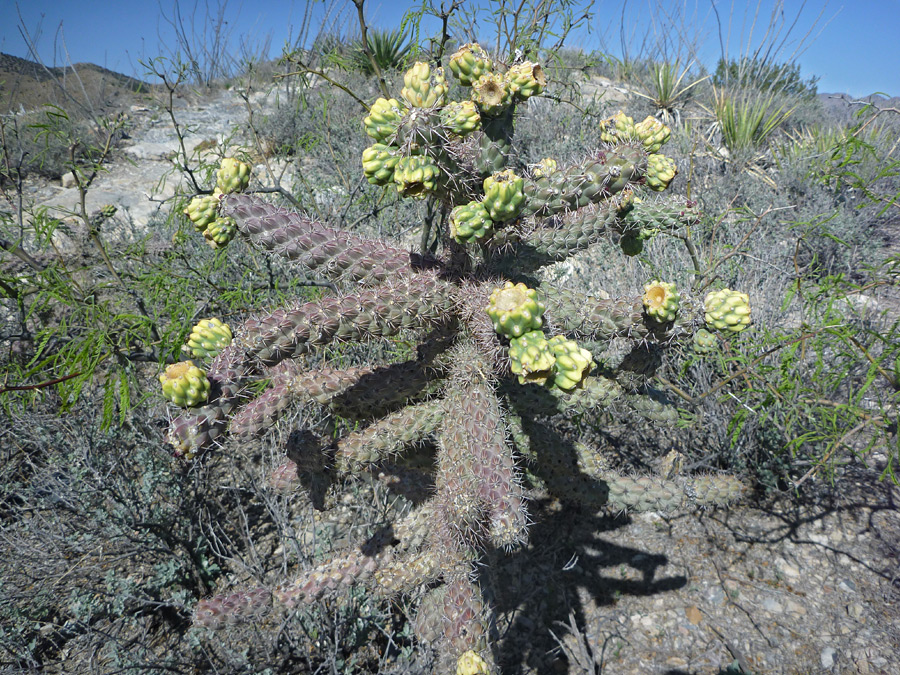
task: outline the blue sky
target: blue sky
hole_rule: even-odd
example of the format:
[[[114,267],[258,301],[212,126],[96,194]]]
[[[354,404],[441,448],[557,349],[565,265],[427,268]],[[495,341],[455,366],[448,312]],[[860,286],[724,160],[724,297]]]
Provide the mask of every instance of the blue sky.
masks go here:
[[[145,76],[138,60],[168,52],[176,42],[169,20],[174,17],[172,0],[0,0],[0,51],[29,59],[30,54],[19,27],[37,37],[36,49],[48,65],[63,65],[66,51],[72,62],[92,62],[129,75]],[[845,4],[790,0],[783,0],[783,35],[796,17],[797,21],[781,50],[782,59],[790,58],[811,27],[812,31],[797,58],[803,77],[819,76],[819,92],[845,92],[858,97],[877,91],[900,96],[900,0],[848,0]],[[302,1],[274,0],[180,0],[180,9],[188,32],[199,32],[205,18],[224,7],[223,18],[235,52],[240,39],[258,47],[268,41],[270,57],[278,56],[284,44],[297,40],[306,17],[312,35],[326,19],[346,28],[355,26],[355,9],[349,0]],[[589,30],[578,30],[567,43],[587,49],[603,46],[619,57],[623,41],[634,56],[645,36],[673,35],[672,31],[652,22],[661,13],[648,7],[679,7],[691,38],[700,44],[699,57],[710,68],[722,53],[711,0],[597,0]],[[747,42],[757,43],[763,38],[775,0],[744,2],[716,0],[724,40],[730,32],[729,54],[739,56]],[[421,6],[420,2],[388,2],[367,0],[366,11],[369,24],[383,28],[397,27],[405,11]],[[470,2],[478,11],[481,39],[488,37],[490,13],[499,3],[483,0]],[[437,34],[440,25],[435,18],[423,23],[423,34]],[[619,31],[624,7],[628,31]],[[755,27],[750,31],[758,5],[759,11]]]

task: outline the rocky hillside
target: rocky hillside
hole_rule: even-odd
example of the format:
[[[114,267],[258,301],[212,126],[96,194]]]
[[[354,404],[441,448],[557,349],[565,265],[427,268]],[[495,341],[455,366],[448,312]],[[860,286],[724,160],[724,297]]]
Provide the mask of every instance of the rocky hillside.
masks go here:
[[[63,67],[45,67],[40,64],[0,52],[0,113],[32,110],[47,103],[60,104],[74,104],[100,114],[117,109],[131,102],[134,97],[151,89],[150,85],[139,80],[90,63],[80,63]]]

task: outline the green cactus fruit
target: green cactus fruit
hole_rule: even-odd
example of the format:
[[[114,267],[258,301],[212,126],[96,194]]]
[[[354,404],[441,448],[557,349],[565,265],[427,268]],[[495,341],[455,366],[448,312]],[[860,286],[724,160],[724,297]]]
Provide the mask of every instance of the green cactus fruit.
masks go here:
[[[368,115],[363,119],[365,133],[379,143],[387,140],[395,134],[406,112],[399,101],[392,99],[378,98],[372,105]]]
[[[509,89],[515,97],[521,100],[526,100],[532,96],[540,94],[546,85],[546,77],[541,66],[529,61],[525,61],[511,67],[504,75]]]
[[[235,220],[230,217],[221,217],[212,222],[203,233],[209,245],[214,249],[223,248],[234,239],[237,233],[237,226]]]
[[[674,321],[679,310],[680,296],[674,283],[669,283],[655,280],[644,286],[644,293],[642,299],[643,305],[648,316],[658,323],[666,323]]]
[[[211,195],[198,196],[193,198],[183,212],[191,221],[198,232],[203,233],[207,228],[218,216],[217,211],[219,204],[219,198],[221,194],[218,190]]]
[[[217,183],[216,185],[219,191],[226,194],[241,191],[247,188],[249,184],[251,175],[251,169],[249,165],[234,158],[229,157],[223,159],[216,173]]]
[[[461,655],[457,660],[456,675],[490,675],[489,666],[485,660],[473,650],[468,650]]]
[[[694,351],[698,354],[708,354],[714,352],[718,345],[718,339],[713,333],[701,328],[694,333],[693,340]]]
[[[186,344],[181,347],[182,351],[198,359],[215,357],[219,352],[230,344],[233,336],[230,327],[217,318],[203,319],[194,326]]]
[[[601,132],[600,137],[603,142],[614,144],[633,140],[637,137],[634,120],[622,112],[619,112],[615,115],[606,119],[601,122]]]
[[[178,406],[185,407],[193,407],[205,402],[208,398],[210,390],[210,383],[204,372],[190,361],[184,361],[167,366],[164,373],[159,376],[159,380],[162,386],[163,393],[168,400]]]
[[[652,116],[648,116],[642,122],[635,124],[634,129],[635,134],[640,140],[645,150],[649,153],[657,153],[660,149],[669,139],[671,133],[669,128],[661,122]]]
[[[473,201],[463,205],[457,206],[452,210],[450,215],[451,235],[456,242],[463,243],[486,239],[493,231],[493,222],[483,204],[479,202]]]
[[[395,166],[393,179],[399,193],[404,196],[416,199],[423,199],[435,190],[440,173],[438,166],[428,156],[416,155],[418,156],[401,157]]]
[[[512,170],[508,169],[494,174],[484,180],[483,186],[485,195],[484,205],[493,221],[500,222],[514,219],[521,211],[525,203],[524,184],[524,179],[516,175]]]
[[[103,219],[107,219],[111,218],[115,215],[117,211],[117,206],[110,204],[105,204],[100,209],[100,215]]]
[[[677,173],[676,163],[672,159],[660,154],[650,154],[647,159],[646,182],[647,186],[652,190],[657,191],[664,191]]]
[[[517,375],[520,384],[524,384],[529,382],[543,384],[554,375],[553,371],[556,358],[545,335],[539,330],[532,330],[516,338],[511,339],[508,353],[511,361],[510,366],[512,372]]]
[[[362,164],[367,181],[374,185],[386,185],[393,182],[395,168],[400,159],[400,155],[396,148],[380,143],[375,143],[363,151],[362,158]]]
[[[631,257],[639,255],[643,250],[644,246],[643,241],[639,236],[633,233],[626,233],[620,238],[619,243],[622,250],[625,255]]]
[[[445,105],[447,101],[447,87],[442,67],[432,69],[430,65],[424,62],[416,62],[404,75],[404,86],[401,91],[401,97],[408,102],[410,106],[422,108]]]
[[[705,311],[705,321],[708,326],[717,330],[738,333],[747,328],[750,324],[751,320],[750,316],[751,312],[748,295],[726,288],[721,290],[708,293],[704,301]]]
[[[567,339],[564,335],[558,335],[548,340],[548,345],[555,358],[554,370],[554,384],[559,388],[567,391],[573,389],[584,380],[593,365],[592,355],[587,349],[580,347],[575,341]]]
[[[530,331],[541,329],[543,323],[542,316],[545,310],[545,304],[539,300],[538,293],[535,289],[531,289],[521,283],[506,282],[503,288],[496,288],[489,298],[489,305],[485,308],[492,320],[496,332],[511,338],[518,338]]]
[[[467,135],[481,127],[481,117],[473,101],[467,100],[460,102],[450,102],[446,107],[442,109],[440,114],[442,123],[452,134],[462,137]]]
[[[483,114],[489,116],[496,116],[502,113],[513,101],[512,94],[503,75],[494,73],[486,73],[473,83],[471,97]]]
[[[487,53],[476,43],[468,43],[459,48],[450,58],[449,67],[451,72],[463,86],[471,86],[483,75],[491,71],[493,65]]]

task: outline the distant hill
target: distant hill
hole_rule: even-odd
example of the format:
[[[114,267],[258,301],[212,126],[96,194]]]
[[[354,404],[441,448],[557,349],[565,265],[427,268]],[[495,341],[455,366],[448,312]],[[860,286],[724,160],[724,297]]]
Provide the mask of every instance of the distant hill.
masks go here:
[[[857,98],[844,93],[821,93],[817,96],[828,114],[837,120],[843,122],[849,121],[857,111],[861,109],[862,105],[850,103],[854,101],[864,101],[872,104],[880,108],[900,108],[900,97],[888,97],[878,94],[874,94],[861,98]]]
[[[71,66],[46,68],[37,63],[0,52],[0,113],[24,110],[29,111],[37,109],[49,102],[69,109],[73,106],[86,108],[101,114],[123,107],[141,93],[151,90],[150,85],[137,79],[88,63],[79,63]]]

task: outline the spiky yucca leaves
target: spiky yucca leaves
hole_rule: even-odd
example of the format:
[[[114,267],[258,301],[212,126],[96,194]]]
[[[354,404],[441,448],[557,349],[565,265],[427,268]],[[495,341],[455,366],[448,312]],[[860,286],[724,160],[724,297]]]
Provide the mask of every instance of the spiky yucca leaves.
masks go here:
[[[323,225],[252,196],[228,193],[218,207],[218,216],[233,218],[239,237],[335,285],[336,291],[312,302],[288,304],[235,325],[233,342],[212,359],[208,371],[210,401],[174,419],[169,435],[179,454],[190,457],[231,433],[243,438],[266,433],[292,405],[318,407],[321,414],[354,419],[358,426],[327,441],[314,434],[303,455],[284,462],[271,476],[272,487],[290,493],[310,472],[332,475],[401,470],[408,448],[425,448],[435,454],[427,476],[420,480],[428,495],[390,527],[391,537],[377,535],[306,568],[292,570],[292,579],[263,592],[217,596],[198,605],[197,624],[215,627],[260,616],[270,601],[289,609],[359,585],[380,596],[424,593],[415,623],[419,638],[437,649],[440,672],[493,671],[492,610],[478,583],[478,571],[489,548],[514,549],[528,541],[528,497],[535,488],[597,508],[672,510],[727,503],[741,495],[742,483],[724,475],[636,475],[608,465],[594,448],[566,441],[550,424],[556,415],[595,417],[602,410],[636,414],[657,425],[674,424],[680,415],[652,386],[666,346],[691,341],[709,312],[738,315],[734,299],[710,307],[683,291],[674,321],[664,296],[658,313],[655,298],[604,299],[533,282],[540,268],[607,239],[643,241],[698,222],[696,205],[679,198],[659,199],[647,195],[649,156],[666,134],[655,124],[636,125],[622,115],[608,125],[609,143],[569,166],[547,160],[537,172],[511,166],[514,111],[523,96],[508,91],[510,73],[487,70],[473,83],[471,100],[482,112],[481,126],[462,136],[452,118],[465,109],[445,103],[438,69],[418,64],[404,81],[409,109],[385,100],[373,106],[364,128],[377,142],[364,157],[366,175],[375,182],[410,185],[408,197],[433,196],[452,215],[440,236],[446,248],[434,257],[411,252],[398,244],[369,239]],[[340,368],[323,361],[327,347],[396,337],[419,343],[415,357],[402,362]],[[503,105],[492,109],[479,102],[479,83],[487,78],[508,88]]]

